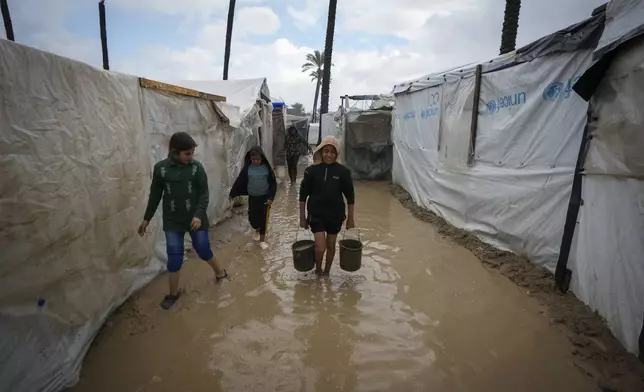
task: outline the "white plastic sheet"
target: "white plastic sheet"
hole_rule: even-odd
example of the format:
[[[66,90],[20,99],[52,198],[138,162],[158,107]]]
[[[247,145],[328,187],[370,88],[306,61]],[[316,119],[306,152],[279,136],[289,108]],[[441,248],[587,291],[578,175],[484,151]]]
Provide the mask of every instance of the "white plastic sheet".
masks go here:
[[[190,132],[199,142],[198,156],[208,171],[211,194],[210,214],[214,222],[222,217],[225,185],[231,181],[227,167],[238,166],[239,162],[231,162],[229,152],[234,156],[246,140],[242,132],[224,125],[211,103],[194,98],[180,97],[140,88],[136,77],[102,71],[81,63],[9,42],[0,40],[0,170],[3,174],[0,187],[0,315],[0,388],[11,392],[56,391],[76,382],[85,352],[107,316],[136,290],[144,286],[162,270],[164,255],[159,213],[154,219],[148,236],[140,239],[135,233],[146,204],[152,167],[156,160],[165,157],[170,134],[181,129]]]
[[[319,123],[313,123],[309,125],[308,144],[311,145],[316,145],[319,137],[320,125]]]
[[[262,99],[262,95],[269,99],[270,93],[265,77],[256,79],[222,80],[185,80],[170,82],[170,83],[207,93],[225,96],[226,102],[239,107],[242,117],[252,110],[258,99]]]
[[[591,123],[590,133],[593,138],[589,145],[586,159],[585,172],[591,174],[607,174],[621,176],[644,178],[644,126],[644,37],[635,40],[626,47],[612,62],[596,92],[593,101],[593,109],[597,119]]]
[[[642,258],[644,254],[644,181],[640,180],[603,175],[588,175],[583,178],[583,195],[584,205],[580,208],[577,227],[568,265],[573,272],[571,288],[578,297],[606,319],[607,324],[613,333],[624,345],[626,349],[636,354],[638,353],[638,339],[644,320],[644,263]]]
[[[575,94],[572,88],[576,79],[581,76],[590,64],[591,51],[579,52],[565,53],[538,58],[528,63],[520,64],[506,70],[483,75],[482,80],[475,160],[489,165],[510,168],[552,168],[556,167],[575,168],[581,135],[586,121],[587,103]]]
[[[475,166],[468,168],[455,160],[441,159],[442,150],[451,151],[453,146],[459,152],[455,157],[466,158],[465,147],[470,141],[464,135],[472,118],[467,109],[467,98],[470,94],[471,84],[465,80],[461,82],[462,94],[455,94],[453,84],[439,86],[396,96],[396,119],[394,133],[394,181],[404,186],[418,204],[435,212],[456,226],[472,232],[489,243],[528,257],[534,262],[553,270],[557,259],[570,192],[576,156],[584,125],[587,104],[571,95],[562,96],[561,84],[574,79],[589,61],[590,51],[551,56],[488,74],[483,74]],[[446,121],[460,136],[452,138],[440,129],[443,111],[434,112],[432,104],[436,102],[461,102]],[[461,96],[456,101],[442,96],[449,90],[451,96]],[[520,104],[512,105],[515,96],[519,96]],[[461,120],[454,119],[454,113],[461,113]]]
[[[576,295],[605,318],[608,326],[629,351],[638,353],[638,339],[644,320],[644,261],[644,164],[642,151],[644,147],[644,68],[644,39],[639,38],[621,47],[591,101],[594,120],[589,130],[591,137],[585,162],[582,193],[584,202],[580,209],[577,226],[568,265],[573,272],[572,289]]]
[[[607,4],[606,15],[606,23],[601,37],[594,54],[597,59],[609,51],[613,50],[621,44],[643,33],[644,33],[644,2],[640,0],[612,0]]]
[[[452,82],[446,83],[441,86],[442,92],[439,136],[440,152],[440,158],[444,166],[455,171],[460,171],[467,170],[467,164],[470,147],[472,113],[475,83],[475,77],[472,76]]]
[[[272,105],[267,100],[270,96],[270,91],[265,77],[256,79],[225,80],[189,80],[175,81],[170,83],[212,94],[226,96],[226,104],[231,104],[239,107],[239,126],[235,122],[231,122],[232,127],[238,127],[253,136],[247,140],[248,147],[261,144],[265,154],[272,164],[273,151],[273,139],[272,116]],[[260,141],[260,127],[262,132]]]

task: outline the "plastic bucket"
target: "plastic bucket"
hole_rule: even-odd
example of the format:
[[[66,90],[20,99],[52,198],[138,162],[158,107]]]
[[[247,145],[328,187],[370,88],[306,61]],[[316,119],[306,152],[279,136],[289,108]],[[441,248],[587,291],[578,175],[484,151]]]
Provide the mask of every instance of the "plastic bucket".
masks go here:
[[[286,168],[283,166],[277,166],[276,171],[276,176],[280,178],[284,178],[286,175]]]
[[[343,239],[339,241],[340,255],[340,266],[342,270],[350,272],[358,271],[361,267],[361,261],[363,245],[360,238],[360,233],[357,239],[345,239],[343,234]]]
[[[302,272],[307,272],[313,269],[315,265],[315,243],[312,239],[304,240],[298,240],[296,235],[296,241],[292,245],[292,250],[294,267],[297,271]]]

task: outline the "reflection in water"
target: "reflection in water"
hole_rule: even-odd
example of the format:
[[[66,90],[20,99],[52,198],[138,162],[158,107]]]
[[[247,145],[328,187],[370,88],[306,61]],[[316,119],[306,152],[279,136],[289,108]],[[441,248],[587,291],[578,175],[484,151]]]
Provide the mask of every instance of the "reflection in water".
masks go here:
[[[319,391],[342,390],[350,391],[355,390],[357,379],[356,369],[352,359],[355,338],[355,334],[350,325],[340,320],[344,314],[356,312],[355,307],[360,298],[360,293],[352,290],[348,290],[342,293],[333,291],[331,280],[322,281],[304,281],[296,283],[294,287],[294,312],[300,311],[311,314],[314,319],[312,325],[299,327],[295,332],[295,336],[307,342],[307,347],[302,358],[305,365],[316,370],[315,390]]]
[[[190,262],[185,267],[186,294],[171,312],[159,312],[156,299],[165,291],[165,280],[156,280],[135,300],[126,305],[123,314],[115,317],[86,361],[82,380],[74,391],[291,391],[295,392],[368,391],[493,391],[592,390],[567,359],[566,339],[549,326],[534,304],[502,278],[491,276],[470,253],[441,239],[430,226],[416,220],[389,195],[386,184],[358,183],[356,216],[364,244],[362,269],[352,274],[340,270],[337,258],[329,278],[294,271],[290,246],[295,240],[298,221],[297,186],[282,184],[271,214],[267,250],[256,245],[242,215],[219,227],[214,238],[230,237],[227,243],[216,245],[218,256],[233,274],[233,281],[217,286],[205,275],[202,263]]]

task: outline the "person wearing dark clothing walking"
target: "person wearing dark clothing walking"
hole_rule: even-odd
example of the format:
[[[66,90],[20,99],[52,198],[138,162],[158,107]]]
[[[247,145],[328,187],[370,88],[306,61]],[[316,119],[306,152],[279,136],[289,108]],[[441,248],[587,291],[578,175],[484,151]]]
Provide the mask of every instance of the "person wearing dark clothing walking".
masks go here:
[[[300,187],[299,201],[300,205],[300,227],[306,229],[310,228],[314,235],[315,243],[315,252],[316,274],[321,275],[329,275],[335,254],[337,236],[340,231],[345,220],[347,230],[355,227],[354,215],[355,193],[351,172],[348,168],[337,162],[339,154],[339,144],[336,138],[332,136],[326,136],[314,152],[315,164],[306,168]],[[326,262],[323,270],[322,262],[326,252]],[[345,198],[347,207],[345,213]],[[308,211],[308,218],[304,213]]]
[[[295,126],[290,126],[286,132],[285,143],[285,150],[288,172],[291,183],[295,183],[297,176],[297,168],[300,156],[305,154],[309,151],[308,143],[300,135]]]
[[[261,148],[257,146],[250,149],[246,155],[245,160],[245,164],[233,185],[229,195],[231,199],[235,197],[248,195],[248,220],[252,227],[260,235],[260,243],[265,243],[269,212],[277,191],[277,184],[276,177],[272,168]]]

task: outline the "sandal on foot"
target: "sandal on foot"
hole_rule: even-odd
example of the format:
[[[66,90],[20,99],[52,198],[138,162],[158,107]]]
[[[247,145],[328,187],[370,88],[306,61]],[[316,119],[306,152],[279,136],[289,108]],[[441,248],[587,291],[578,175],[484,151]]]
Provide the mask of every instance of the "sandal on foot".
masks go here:
[[[225,279],[228,280],[230,280],[226,270],[224,268],[224,275],[219,277],[216,277],[216,282],[218,283]]]
[[[176,294],[178,295],[166,295],[160,305],[164,310],[169,310],[176,302],[179,298],[181,294]]]

